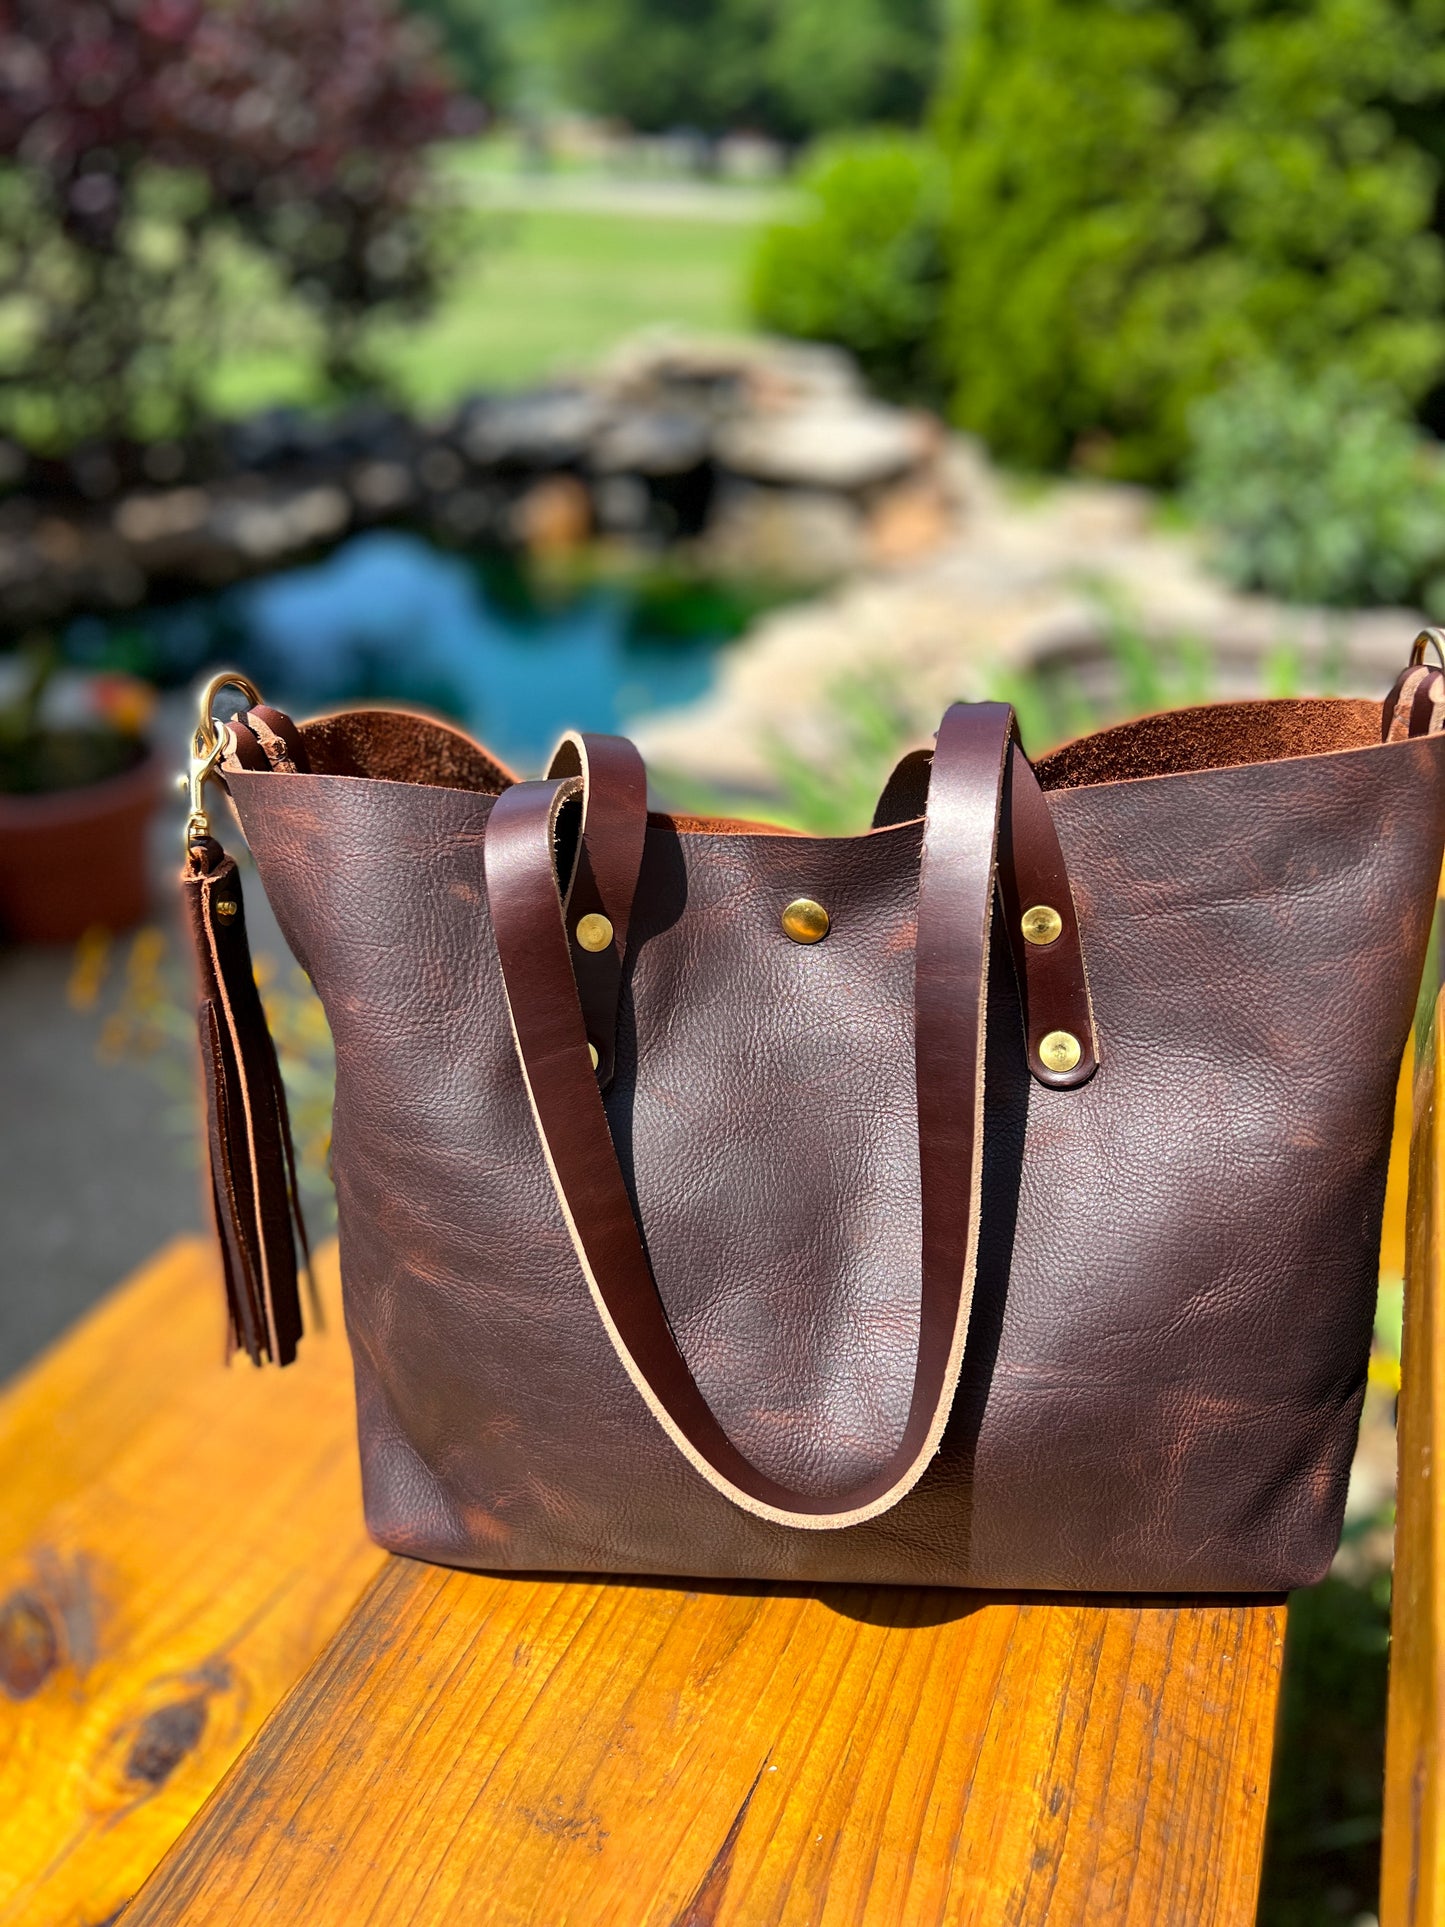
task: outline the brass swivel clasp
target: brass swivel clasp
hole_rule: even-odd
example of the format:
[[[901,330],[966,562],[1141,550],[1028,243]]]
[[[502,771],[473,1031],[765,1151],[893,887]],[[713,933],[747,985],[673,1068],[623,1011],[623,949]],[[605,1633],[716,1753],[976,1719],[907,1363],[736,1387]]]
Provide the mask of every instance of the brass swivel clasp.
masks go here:
[[[237,672],[228,671],[211,677],[199,696],[197,725],[192,737],[188,768],[178,779],[178,788],[188,796],[188,811],[184,835],[184,848],[188,853],[194,844],[211,836],[210,820],[205,801],[205,784],[217,779],[217,769],[230,744],[229,726],[216,721],[212,713],[217,696],[223,689],[236,688],[250,706],[262,701],[260,692],[250,680]]]

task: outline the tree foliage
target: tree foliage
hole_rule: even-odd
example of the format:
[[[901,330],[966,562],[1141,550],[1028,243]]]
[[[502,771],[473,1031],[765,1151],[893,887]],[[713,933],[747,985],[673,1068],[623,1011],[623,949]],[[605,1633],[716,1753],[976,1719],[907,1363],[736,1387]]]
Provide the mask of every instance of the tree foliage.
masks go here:
[[[1438,123],[1445,96],[1445,3],[1428,0],[974,0],[961,33],[938,124],[953,161],[952,287],[945,327],[957,417],[1008,457],[1032,465],[1053,466],[1081,448],[1114,472],[1154,478],[1171,474],[1185,449],[1191,404],[1235,371],[1270,357],[1305,376],[1337,363],[1416,401],[1445,370],[1445,250],[1435,224],[1441,170],[1411,125]]]
[[[386,0],[225,0],[0,0],[0,413],[10,431],[35,444],[64,444],[88,435],[152,434],[184,426],[195,414],[205,374],[227,327],[246,326],[237,291],[254,287],[237,261],[259,261],[316,316],[326,378],[344,388],[367,374],[366,329],[377,317],[418,312],[433,294],[444,263],[439,231],[430,220],[425,147],[449,128],[456,98],[424,35]]]
[[[563,88],[577,106],[624,120],[643,132],[687,127],[714,135],[742,126],[792,139],[860,122],[916,120],[927,97],[939,51],[940,0],[781,0],[549,0],[550,37]]]
[[[881,131],[824,142],[810,159],[800,183],[806,198],[803,212],[764,231],[754,262],[751,293],[753,314],[763,326],[781,334],[836,342],[850,349],[877,390],[902,399],[939,399],[942,375],[934,356],[946,274],[947,171],[939,151],[924,137]]]
[[[433,24],[457,81],[473,99],[496,111],[510,104],[518,81],[519,43],[523,36],[515,0],[406,0],[410,10]]]
[[[1193,445],[1186,469],[1186,500],[1215,534],[1217,567],[1237,585],[1302,602],[1333,604],[1409,603],[1435,614],[1445,612],[1445,461],[1439,444],[1413,424],[1396,396],[1373,390],[1347,369],[1337,368],[1304,385],[1273,364],[1260,364],[1194,408]]]

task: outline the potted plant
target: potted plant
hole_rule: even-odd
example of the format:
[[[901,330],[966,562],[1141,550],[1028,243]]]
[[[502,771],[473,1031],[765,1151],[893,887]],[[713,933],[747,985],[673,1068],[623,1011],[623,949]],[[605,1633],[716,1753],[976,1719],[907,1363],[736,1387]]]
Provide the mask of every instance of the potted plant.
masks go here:
[[[53,643],[30,644],[8,666],[12,673],[0,683],[0,938],[25,941],[71,942],[94,925],[119,930],[142,920],[148,908],[147,828],[162,788],[161,762],[146,735],[156,699],[149,686],[129,676],[65,673]]]

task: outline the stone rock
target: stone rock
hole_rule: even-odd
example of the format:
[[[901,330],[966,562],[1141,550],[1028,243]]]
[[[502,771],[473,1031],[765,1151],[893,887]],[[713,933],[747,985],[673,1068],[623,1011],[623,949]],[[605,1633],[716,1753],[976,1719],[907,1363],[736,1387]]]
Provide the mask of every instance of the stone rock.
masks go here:
[[[772,488],[735,482],[722,487],[700,550],[705,565],[727,573],[807,584],[828,582],[858,567],[865,555],[865,525],[861,510],[845,496],[829,491]]]
[[[152,482],[163,485],[175,484],[183,477],[187,467],[187,451],[182,443],[172,440],[162,440],[147,445],[142,454],[141,465],[145,475]]]
[[[125,541],[141,546],[188,535],[204,526],[211,512],[211,497],[201,488],[181,488],[160,493],[137,494],[126,497],[117,506],[112,519],[117,532]]]
[[[102,600],[117,609],[130,609],[140,606],[144,602],[149,585],[146,573],[127,558],[111,558],[106,562],[98,573],[97,584]]]
[[[120,484],[120,472],[112,455],[105,448],[81,448],[74,451],[67,459],[67,466],[75,486],[82,496],[92,501],[100,501],[114,493]]]
[[[358,401],[333,414],[322,415],[291,405],[273,407],[227,427],[222,441],[231,468],[249,473],[266,472],[292,467],[332,469],[370,458],[401,458],[415,441],[415,429],[408,418],[389,405],[374,401]]]
[[[594,510],[598,527],[604,533],[623,536],[640,536],[647,530],[651,517],[651,497],[647,486],[634,474],[603,475],[595,484],[593,491]]]
[[[500,488],[484,484],[464,487],[443,498],[435,509],[437,523],[446,535],[460,542],[474,542],[484,539],[504,539],[509,532],[506,495]]]
[[[225,445],[230,464],[240,471],[260,471],[308,457],[314,444],[308,439],[308,417],[302,409],[286,406],[265,410],[229,426],[225,435]]]
[[[395,512],[410,505],[417,493],[411,470],[403,463],[387,460],[372,460],[363,463],[354,470],[350,478],[351,493],[359,508],[366,514],[380,516]]]
[[[481,398],[466,406],[456,436],[465,455],[479,468],[511,466],[540,471],[580,463],[611,416],[607,401],[593,388],[571,385],[512,396]]]
[[[695,413],[681,409],[656,408],[621,411],[602,427],[590,449],[590,468],[600,475],[626,473],[650,476],[668,476],[686,473],[700,466],[709,456],[712,440],[708,424]]]
[[[874,404],[853,402],[810,406],[775,413],[756,411],[721,425],[714,442],[720,463],[736,474],[777,485],[855,493],[899,478],[930,458],[933,440],[926,418]]]
[[[383,456],[398,460],[408,452],[416,440],[416,431],[409,417],[394,407],[377,400],[358,400],[331,417],[313,417],[318,432],[312,447],[332,464]]]
[[[884,565],[909,563],[939,547],[953,529],[954,507],[937,477],[918,478],[908,478],[886,491],[873,503],[867,518],[866,541],[869,560]]]
[[[458,487],[466,477],[466,466],[455,450],[443,444],[431,447],[422,454],[416,465],[417,477],[426,489],[439,493],[445,493]]]
[[[351,522],[351,503],[343,490],[333,485],[319,485],[274,499],[225,498],[216,502],[209,524],[211,532],[222,540],[230,542],[252,563],[270,562],[339,536]]]
[[[592,515],[590,494],[583,482],[571,474],[557,474],[537,480],[515,503],[512,512],[512,530],[517,539],[533,554],[561,554],[577,548],[591,535]]]
[[[35,549],[45,562],[62,569],[79,567],[84,559],[86,545],[82,528],[77,522],[55,515],[43,517],[36,525],[33,538]]]
[[[599,388],[620,405],[678,404],[691,408],[702,407],[712,419],[725,419],[742,409],[850,401],[865,397],[856,363],[846,351],[829,345],[756,337],[689,337],[664,328],[644,331],[621,345],[604,363],[598,377]]]

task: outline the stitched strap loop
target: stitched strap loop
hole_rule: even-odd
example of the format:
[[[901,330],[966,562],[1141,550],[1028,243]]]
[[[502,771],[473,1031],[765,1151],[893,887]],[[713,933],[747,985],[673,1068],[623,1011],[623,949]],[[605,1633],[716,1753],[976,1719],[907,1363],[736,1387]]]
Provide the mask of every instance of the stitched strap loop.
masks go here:
[[[631,741],[614,735],[568,732],[560,741],[548,766],[548,777],[581,779],[582,816],[576,858],[564,905],[573,967],[589,1041],[598,1054],[596,1076],[603,1090],[610,1084],[615,1066],[616,1023],[628,928],[645,842],[647,814],[647,773],[641,756]],[[583,917],[606,916],[612,934],[601,948],[588,948],[576,934]]]

